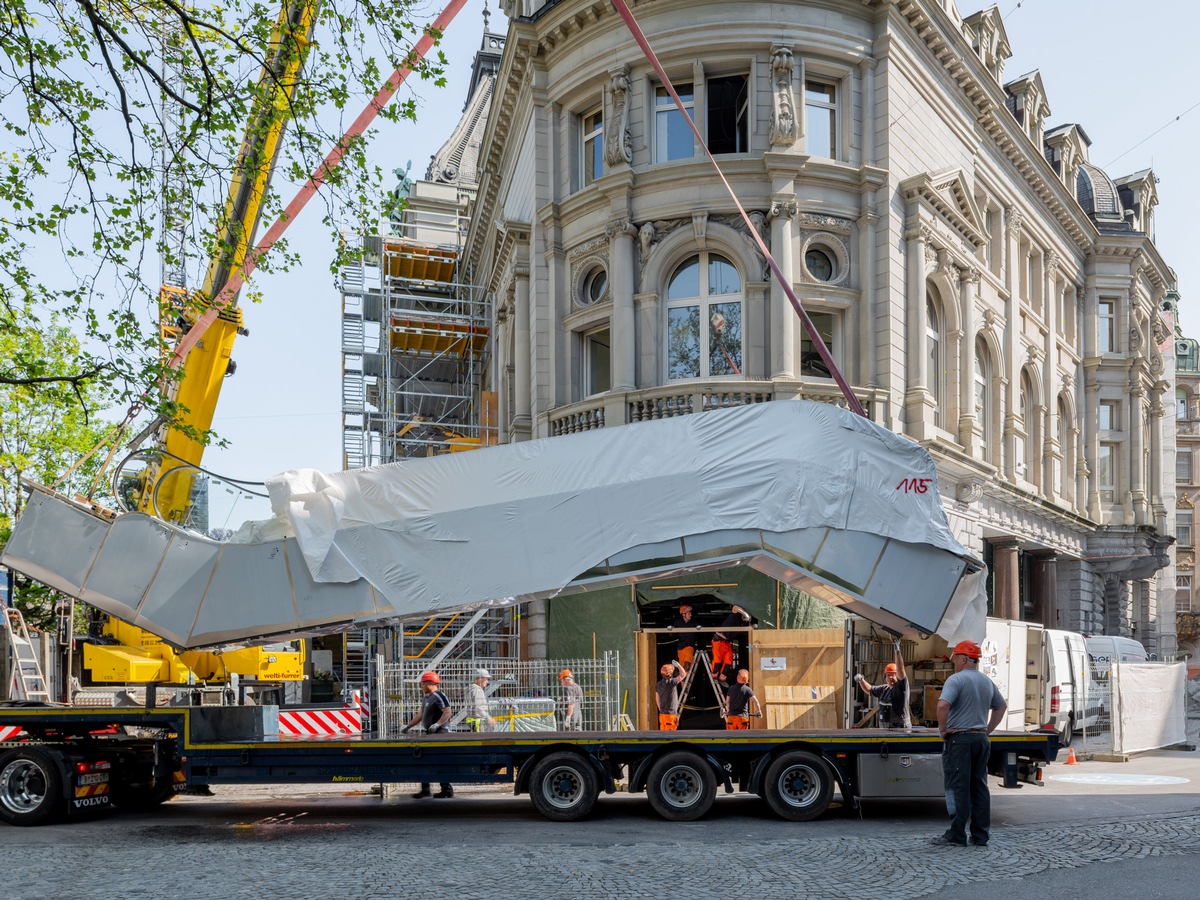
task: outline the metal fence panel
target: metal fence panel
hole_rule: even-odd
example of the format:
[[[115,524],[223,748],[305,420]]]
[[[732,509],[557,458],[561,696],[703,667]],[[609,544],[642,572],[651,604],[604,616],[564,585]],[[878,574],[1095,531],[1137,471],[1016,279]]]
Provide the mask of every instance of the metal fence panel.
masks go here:
[[[492,679],[488,687],[489,707],[500,729],[518,731],[551,730],[562,727],[565,708],[565,694],[558,677],[562,669],[569,669],[585,695],[582,707],[583,729],[589,731],[621,729],[618,699],[620,695],[619,654],[610,650],[600,658],[520,661],[446,660],[437,666],[441,689],[449,698],[453,712],[451,730],[470,730],[464,715],[466,688],[475,680],[477,668],[487,668]],[[422,693],[419,680],[425,669],[418,660],[383,664],[378,671],[379,684],[377,688],[378,736],[384,739],[398,738],[401,729],[421,708]]]

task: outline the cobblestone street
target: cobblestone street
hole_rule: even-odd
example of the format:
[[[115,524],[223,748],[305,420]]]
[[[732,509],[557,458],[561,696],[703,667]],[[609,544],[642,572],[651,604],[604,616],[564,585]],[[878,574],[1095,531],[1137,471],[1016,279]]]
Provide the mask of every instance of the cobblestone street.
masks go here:
[[[1200,868],[1200,767],[1197,753],[1174,753],[1114,764],[1050,767],[1055,776],[1131,779],[1144,772],[1150,787],[1049,781],[1046,787],[1007,792],[995,787],[993,839],[989,848],[937,848],[927,842],[943,828],[943,811],[937,803],[871,805],[860,815],[838,808],[816,823],[789,823],[773,818],[753,796],[721,797],[707,820],[676,825],[657,819],[642,796],[605,796],[592,820],[558,825],[537,817],[527,799],[493,788],[466,787],[451,801],[412,801],[403,785],[388,799],[342,787],[218,788],[212,797],[182,796],[158,811],[41,828],[4,828],[0,864],[6,874],[0,895],[11,897],[247,897],[298,889],[308,896],[456,898],[625,897],[661,898],[700,893],[745,898],[897,898],[933,896],[953,888],[992,898],[1027,896],[1031,878],[1063,885],[1038,891],[1037,897],[1128,896],[1144,891],[1160,898],[1191,898]]]

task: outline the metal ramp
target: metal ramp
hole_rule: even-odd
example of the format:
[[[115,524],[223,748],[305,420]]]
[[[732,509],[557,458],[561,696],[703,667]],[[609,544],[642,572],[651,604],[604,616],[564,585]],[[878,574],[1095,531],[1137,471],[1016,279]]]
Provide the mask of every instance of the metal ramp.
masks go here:
[[[3,621],[12,670],[12,678],[10,684],[10,699],[18,700],[50,702],[50,696],[32,640],[22,613],[14,607],[5,607]]]

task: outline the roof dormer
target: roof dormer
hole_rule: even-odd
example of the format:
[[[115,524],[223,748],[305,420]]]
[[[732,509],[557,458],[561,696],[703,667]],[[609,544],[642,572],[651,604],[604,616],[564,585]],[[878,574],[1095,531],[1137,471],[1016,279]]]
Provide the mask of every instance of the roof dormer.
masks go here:
[[[1008,96],[1005,103],[1025,132],[1039,149],[1043,146],[1043,131],[1046,118],[1051,114],[1043,84],[1039,72],[1035,70],[1005,85],[1004,88]]]
[[[1011,57],[1012,51],[998,7],[993,6],[966,17],[964,21],[964,33],[982,62],[999,84],[1005,62]]]
[[[1064,184],[1073,190],[1075,188],[1078,169],[1081,164],[1088,161],[1088,148],[1091,142],[1086,133],[1080,125],[1071,123],[1057,126],[1044,133],[1044,154]]]
[[[1157,179],[1152,170],[1146,169],[1115,180],[1122,205],[1126,211],[1132,213],[1132,224],[1134,229],[1144,233],[1153,240],[1154,236],[1154,210],[1158,203],[1157,190]]]

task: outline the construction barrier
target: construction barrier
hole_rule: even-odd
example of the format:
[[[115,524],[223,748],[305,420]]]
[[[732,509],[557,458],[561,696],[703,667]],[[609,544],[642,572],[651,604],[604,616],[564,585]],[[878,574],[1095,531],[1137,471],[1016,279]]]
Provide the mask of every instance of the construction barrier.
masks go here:
[[[310,738],[362,736],[362,721],[361,710],[357,708],[315,708],[313,709],[284,709],[279,711],[279,733],[281,738]]]
[[[23,731],[22,726],[0,726],[0,742],[11,740]]]

